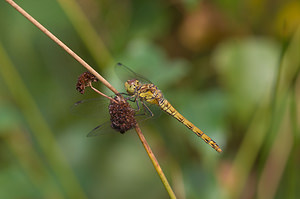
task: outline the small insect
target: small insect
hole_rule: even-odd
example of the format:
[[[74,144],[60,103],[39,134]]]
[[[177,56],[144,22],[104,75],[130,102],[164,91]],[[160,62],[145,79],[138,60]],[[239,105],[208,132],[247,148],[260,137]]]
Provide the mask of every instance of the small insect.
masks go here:
[[[118,63],[116,67],[122,70],[126,70],[133,75],[130,76],[135,77],[126,81],[124,85],[130,100],[139,102],[153,115],[148,107],[145,103],[154,104],[159,106],[161,110],[170,115],[176,119],[183,124],[201,138],[213,148],[218,152],[222,152],[221,148],[217,144],[217,143],[208,136],[202,132],[202,131],[189,121],[177,111],[163,95],[156,85],[155,85],[148,80],[137,74],[130,69],[126,66],[120,63]]]

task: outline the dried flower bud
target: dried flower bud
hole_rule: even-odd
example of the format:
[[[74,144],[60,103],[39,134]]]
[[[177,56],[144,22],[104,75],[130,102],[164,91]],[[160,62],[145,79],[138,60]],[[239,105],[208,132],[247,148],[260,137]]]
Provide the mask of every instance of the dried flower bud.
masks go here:
[[[111,118],[111,127],[116,130],[123,134],[124,133],[129,130],[133,128],[137,123],[135,117],[135,110],[131,108],[130,104],[122,97],[118,96],[115,96],[114,98],[117,102],[111,100],[110,103],[109,107],[109,111]]]
[[[84,92],[86,87],[89,87],[91,82],[97,82],[98,80],[94,75],[87,71],[87,72],[82,73],[78,78],[76,86],[76,90],[78,90],[82,95]]]

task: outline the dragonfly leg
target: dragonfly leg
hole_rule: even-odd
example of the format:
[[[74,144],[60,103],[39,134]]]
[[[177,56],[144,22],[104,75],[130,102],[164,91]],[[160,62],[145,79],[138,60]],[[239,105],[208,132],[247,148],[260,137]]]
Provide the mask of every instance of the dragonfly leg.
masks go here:
[[[126,98],[124,99],[128,100],[132,102],[136,102],[137,100],[137,96],[134,95],[130,95]],[[127,93],[127,95],[128,95],[128,94]]]
[[[128,100],[132,102],[136,102],[137,109],[134,108],[135,112],[139,112],[140,111],[139,100],[136,100],[138,99],[134,96],[130,96],[127,98],[125,99]]]
[[[140,111],[139,100],[134,101],[136,102],[137,108],[136,112],[139,112]]]
[[[123,96],[125,95],[126,96],[133,96],[128,94],[129,93],[123,92],[121,93],[117,93],[120,94]]]
[[[142,120],[148,119],[154,116],[154,115],[147,105],[142,101],[140,101],[140,104],[141,102],[143,108],[143,112],[135,115],[138,116],[148,116]],[[137,112],[141,111],[140,110],[139,101],[140,100],[135,101],[137,102],[137,106],[138,108]]]
[[[153,117],[155,115],[153,113],[147,105],[142,101],[141,102],[143,106],[144,111],[150,113],[150,117]]]

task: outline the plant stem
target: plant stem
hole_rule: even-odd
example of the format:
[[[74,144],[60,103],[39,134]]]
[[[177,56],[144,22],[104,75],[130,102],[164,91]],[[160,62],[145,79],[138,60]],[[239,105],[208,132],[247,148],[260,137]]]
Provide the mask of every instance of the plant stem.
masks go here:
[[[90,84],[89,87],[95,91],[97,93],[110,100],[116,102],[114,103],[118,103],[116,100],[108,96],[97,89],[93,87],[91,83],[88,84]]]
[[[156,158],[146,140],[143,134],[142,133],[140,128],[138,124],[137,124],[135,128],[136,131],[147,153],[150,159],[158,174],[163,184],[169,195],[171,199],[175,199],[176,197],[162,170]]]

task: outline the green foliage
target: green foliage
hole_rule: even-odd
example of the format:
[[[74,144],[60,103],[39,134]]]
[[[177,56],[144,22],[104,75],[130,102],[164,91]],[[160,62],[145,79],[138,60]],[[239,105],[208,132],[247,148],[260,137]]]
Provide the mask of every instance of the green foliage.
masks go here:
[[[124,89],[123,84],[114,73],[114,65],[118,62],[125,64],[157,85],[176,109],[218,143],[224,153],[218,154],[179,122],[163,113],[158,118],[140,123],[141,127],[160,163],[178,198],[297,198],[299,182],[299,88],[300,4],[297,0],[281,1],[136,1],[97,0],[83,1],[38,1],[20,2],[21,6],[91,65],[120,91]],[[86,138],[87,133],[106,119],[107,105],[96,106],[76,117],[69,111],[75,101],[99,96],[89,90],[83,97],[74,89],[78,75],[84,71],[81,66],[4,1],[0,1],[0,108],[0,198],[167,198],[167,194],[133,130],[122,135],[114,131],[94,138]],[[112,94],[100,84],[96,86],[107,94]]]

